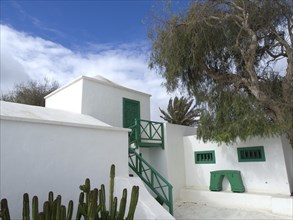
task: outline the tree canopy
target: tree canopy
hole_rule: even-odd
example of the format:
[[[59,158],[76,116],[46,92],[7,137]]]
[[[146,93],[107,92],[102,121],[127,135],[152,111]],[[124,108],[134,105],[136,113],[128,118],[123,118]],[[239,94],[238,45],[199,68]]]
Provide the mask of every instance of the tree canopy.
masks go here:
[[[150,38],[152,42],[152,49],[150,67],[155,69],[164,77],[167,90],[171,92],[178,88],[185,89],[196,98],[197,105],[205,109],[201,116],[198,131],[198,137],[203,139],[229,143],[239,137],[242,141],[251,136],[270,136],[286,133],[293,147],[293,11],[292,0],[207,0],[205,1],[192,1],[186,10],[180,13],[162,17],[156,20],[150,31]],[[282,71],[276,68],[281,61],[285,67]]]
[[[50,81],[46,79],[45,78],[43,82],[39,81],[31,80],[27,82],[22,82],[18,84],[16,84],[12,90],[7,93],[2,94],[1,96],[1,100],[6,101],[19,103],[32,105],[41,106],[45,106],[45,101],[44,97],[55,90],[59,88],[59,83],[56,81]]]
[[[168,103],[167,112],[166,112],[160,108],[159,109],[162,114],[160,117],[164,119],[166,121],[173,124],[177,124],[181,125],[192,126],[196,125],[199,119],[200,113],[200,109],[196,109],[196,105],[193,105],[193,101],[192,99],[188,99],[184,97],[178,98],[177,95],[174,99],[170,98]]]

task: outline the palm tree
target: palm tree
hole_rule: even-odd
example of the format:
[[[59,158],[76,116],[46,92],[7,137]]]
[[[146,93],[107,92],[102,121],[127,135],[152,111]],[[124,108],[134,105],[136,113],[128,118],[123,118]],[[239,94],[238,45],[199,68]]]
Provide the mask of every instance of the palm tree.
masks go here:
[[[193,102],[193,100],[188,99],[184,97],[181,97],[180,99],[176,96],[174,99],[170,98],[167,110],[167,112],[166,112],[160,108],[159,109],[163,115],[159,116],[164,119],[166,121],[170,123],[175,124],[190,126],[193,126],[197,124],[199,120],[201,110],[200,109],[196,109],[196,105],[192,106]]]

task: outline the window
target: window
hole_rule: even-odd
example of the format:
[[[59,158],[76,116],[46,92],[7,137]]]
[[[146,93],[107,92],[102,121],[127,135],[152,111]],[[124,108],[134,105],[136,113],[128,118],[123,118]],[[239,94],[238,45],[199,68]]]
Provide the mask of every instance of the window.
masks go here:
[[[263,146],[256,146],[254,147],[249,147],[237,148],[238,157],[238,161],[241,162],[260,162],[265,161],[265,157],[264,148]]]
[[[195,163],[198,164],[210,164],[215,163],[215,152],[213,151],[195,151],[194,153],[195,159]]]

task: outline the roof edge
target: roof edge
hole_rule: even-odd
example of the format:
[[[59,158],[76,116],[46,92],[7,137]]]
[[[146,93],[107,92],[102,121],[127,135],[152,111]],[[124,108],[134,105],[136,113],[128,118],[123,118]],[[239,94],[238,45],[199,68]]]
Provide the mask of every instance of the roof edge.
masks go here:
[[[84,79],[98,83],[108,86],[112,87],[129,91],[133,92],[146,96],[150,97],[153,95],[139,91],[122,86],[115,83],[111,84],[92,77],[82,75],[66,84],[60,88],[59,88],[56,90],[45,96],[44,99],[46,99],[59,92],[73,84],[79,81],[80,80]]]
[[[96,82],[102,84],[116,88],[122,89],[133,92],[141,94],[146,96],[150,97],[153,95],[150,95],[150,94],[139,91],[125,87],[118,84],[114,83],[113,84],[105,82],[95,78],[87,76],[82,76],[83,79],[85,79]]]
[[[57,93],[73,84],[77,82],[83,78],[83,76],[80,76],[78,77],[73,80],[69,82],[63,86],[57,89],[44,97],[44,99],[46,99]]]
[[[84,124],[78,123],[64,122],[49,120],[35,119],[19,117],[11,116],[6,116],[0,115],[0,120],[14,121],[21,122],[40,123],[45,124],[62,126],[73,127],[79,127],[84,128],[95,129],[111,131],[117,131],[130,132],[131,130],[132,129],[125,128],[121,128],[109,126],[104,126],[94,125]]]

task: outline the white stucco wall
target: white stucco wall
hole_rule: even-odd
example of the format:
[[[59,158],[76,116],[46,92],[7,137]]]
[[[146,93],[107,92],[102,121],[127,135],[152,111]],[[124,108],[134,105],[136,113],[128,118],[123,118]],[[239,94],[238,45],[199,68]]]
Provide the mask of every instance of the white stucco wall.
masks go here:
[[[87,77],[83,81],[82,111],[83,115],[84,114],[90,115],[111,125],[119,127],[123,127],[123,98],[126,98],[138,101],[140,102],[140,113],[141,119],[150,120],[150,95],[132,90],[118,86],[112,86]]]
[[[76,126],[69,125],[65,123],[43,123],[31,122],[24,119],[15,121],[11,118],[7,120],[2,118],[0,122],[1,128],[1,172],[0,197],[8,199],[11,217],[13,219],[17,219],[21,217],[22,207],[22,197],[25,192],[29,193],[31,199],[36,194],[41,204],[47,197],[47,193],[51,190],[56,194],[61,194],[63,198],[63,204],[68,204],[69,199],[73,199],[76,206],[79,194],[79,185],[84,183],[85,178],[90,178],[93,186],[99,186],[104,182],[108,188],[109,170],[112,163],[116,164],[116,176],[128,177],[128,135],[125,129],[111,130],[111,127],[104,130],[100,128]]]
[[[80,77],[66,85],[61,88],[58,89],[52,93],[45,97],[45,106],[49,108],[58,109],[60,109],[77,113],[81,113],[82,105],[82,94],[83,82],[82,77]]]
[[[219,146],[215,143],[205,143],[199,140],[197,140],[195,136],[184,137],[185,164],[186,176],[186,185],[195,188],[208,190],[210,182],[210,171],[219,170],[240,170],[244,185],[247,192],[272,193],[290,195],[290,190],[284,155],[281,138],[266,138],[268,139],[255,138],[251,139],[246,142],[240,142],[236,145],[232,146],[222,145]],[[238,162],[237,147],[248,147],[251,146],[264,146],[266,162]],[[216,164],[195,164],[194,157],[194,151],[205,151],[208,150],[215,150]],[[223,190],[231,190],[228,182],[225,177],[223,184]]]
[[[281,141],[282,139],[282,144],[284,152],[285,157],[285,161],[288,175],[288,178],[290,186],[291,194],[293,194],[293,149],[290,145],[288,139],[284,136],[282,136]]]
[[[119,127],[123,127],[123,98],[135,100],[140,102],[140,113],[141,119],[150,120],[150,95],[118,85],[102,77],[92,77],[82,76],[80,77],[45,97],[46,107],[90,115],[113,126]]]
[[[183,137],[189,135],[193,135],[196,133],[196,129],[192,127],[164,123],[165,149],[159,148],[141,149],[142,155],[156,170],[172,184],[173,188],[173,200],[175,201],[180,198],[180,189],[185,186],[185,171],[184,152]]]

